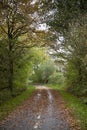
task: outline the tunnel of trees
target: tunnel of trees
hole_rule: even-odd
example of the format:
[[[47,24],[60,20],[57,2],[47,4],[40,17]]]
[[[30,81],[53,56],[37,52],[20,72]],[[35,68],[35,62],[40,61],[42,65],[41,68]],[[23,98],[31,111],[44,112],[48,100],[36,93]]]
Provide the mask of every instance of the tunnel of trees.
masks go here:
[[[27,84],[31,83],[52,83],[57,84],[62,82],[66,82],[67,86],[67,90],[75,95],[80,96],[87,96],[87,1],[85,0],[32,0],[0,0],[0,102],[1,104],[4,100],[8,100],[11,96],[16,96],[20,94],[27,89]]]

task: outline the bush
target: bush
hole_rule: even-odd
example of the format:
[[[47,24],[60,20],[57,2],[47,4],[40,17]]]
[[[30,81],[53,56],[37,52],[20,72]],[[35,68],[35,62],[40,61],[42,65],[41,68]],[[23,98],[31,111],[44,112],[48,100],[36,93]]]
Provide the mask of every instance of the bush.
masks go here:
[[[53,62],[51,61],[47,61],[47,62],[40,64],[39,67],[38,67],[33,71],[36,72],[32,75],[32,79],[34,83],[48,83],[49,78],[55,71],[55,66]]]
[[[64,77],[62,73],[59,73],[55,72],[54,74],[49,77],[49,83],[54,84],[60,84],[64,82]]]

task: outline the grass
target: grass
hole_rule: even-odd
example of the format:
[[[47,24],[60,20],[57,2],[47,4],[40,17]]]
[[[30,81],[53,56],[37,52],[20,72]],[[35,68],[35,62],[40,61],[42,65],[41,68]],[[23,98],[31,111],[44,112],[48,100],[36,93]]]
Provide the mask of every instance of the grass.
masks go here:
[[[57,85],[47,85],[53,88],[54,89],[59,90],[64,99],[67,103],[67,107],[68,107],[72,110],[72,114],[76,120],[80,123],[81,129],[82,130],[87,130],[87,106],[85,105],[81,102],[80,102],[78,98],[70,94],[64,90],[66,87],[64,87],[64,84],[59,86]]]
[[[12,98],[9,100],[4,104],[0,106],[0,121],[4,119],[7,115],[17,108],[17,106],[18,106],[24,102],[25,100],[29,98],[29,95],[30,97],[33,92],[34,92],[35,88],[34,86],[28,86],[27,90],[20,95],[14,98]]]

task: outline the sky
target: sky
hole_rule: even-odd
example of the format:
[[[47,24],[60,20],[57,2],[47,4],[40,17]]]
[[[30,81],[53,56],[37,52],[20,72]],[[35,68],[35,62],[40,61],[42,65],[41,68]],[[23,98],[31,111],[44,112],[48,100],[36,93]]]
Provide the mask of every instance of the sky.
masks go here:
[[[39,0],[32,0],[31,4],[33,5],[34,4]]]
[[[47,31],[48,31],[48,27],[46,23],[42,23],[44,24],[39,24],[37,28],[38,30]]]

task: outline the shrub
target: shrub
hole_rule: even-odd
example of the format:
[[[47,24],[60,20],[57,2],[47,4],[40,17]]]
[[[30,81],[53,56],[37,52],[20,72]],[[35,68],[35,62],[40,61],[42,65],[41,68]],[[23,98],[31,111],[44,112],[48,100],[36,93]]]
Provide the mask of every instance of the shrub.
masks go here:
[[[62,73],[55,72],[54,74],[49,77],[49,83],[56,84],[60,84],[64,82],[64,77]]]

